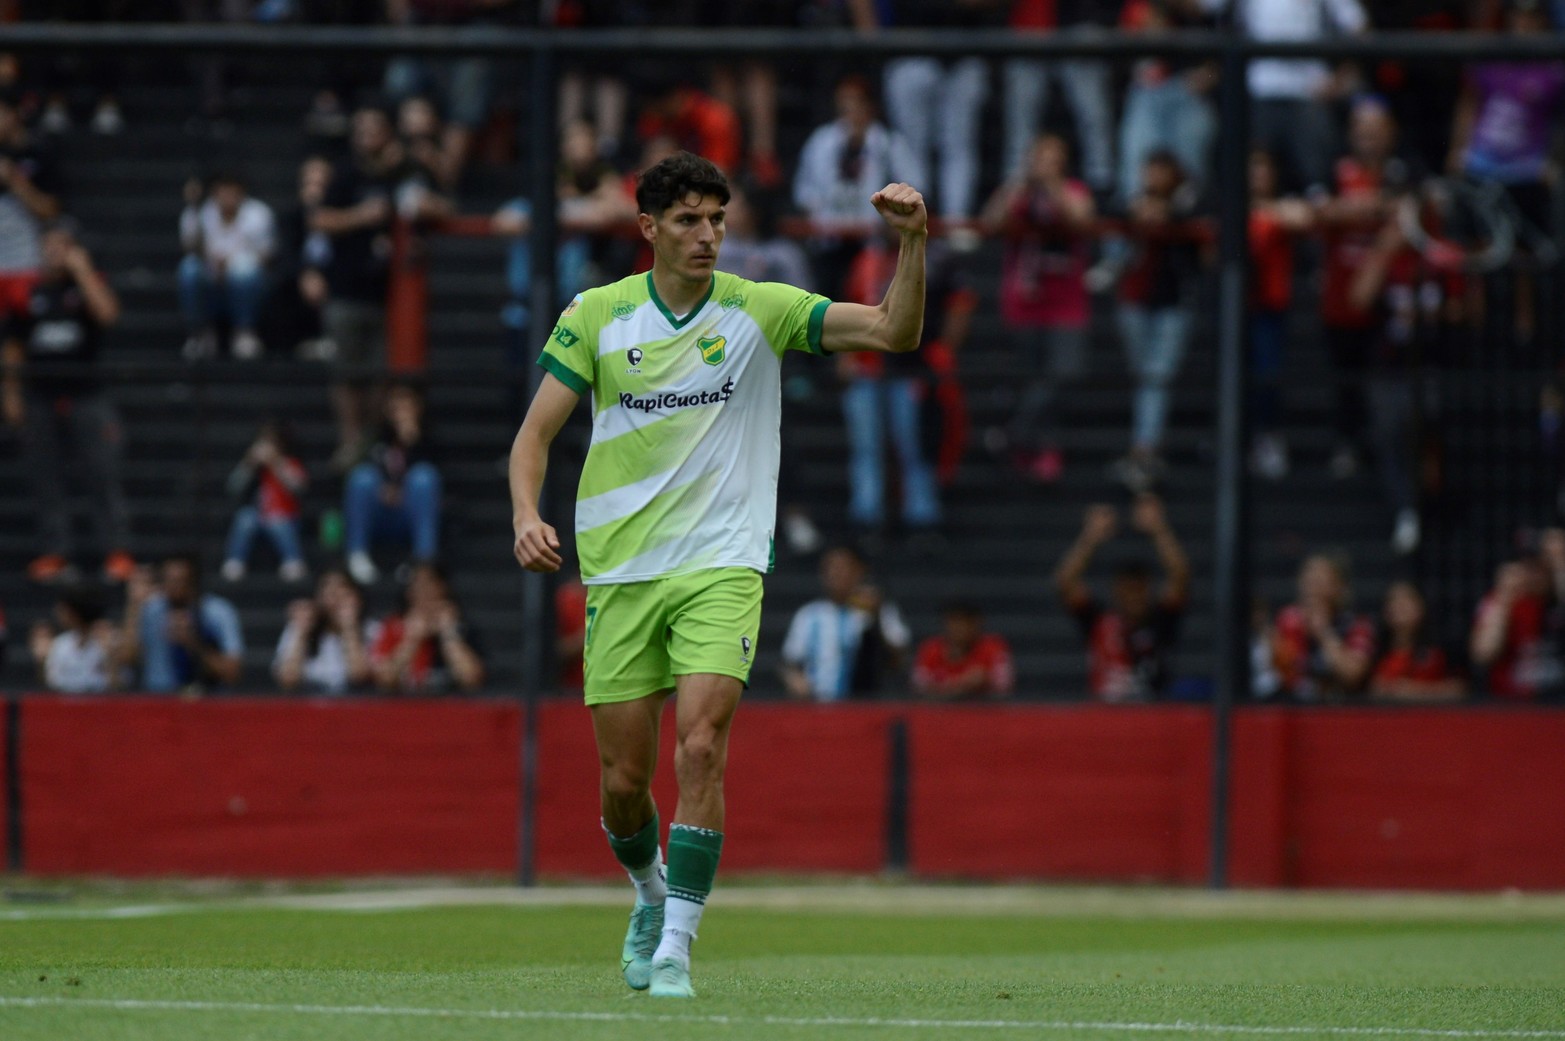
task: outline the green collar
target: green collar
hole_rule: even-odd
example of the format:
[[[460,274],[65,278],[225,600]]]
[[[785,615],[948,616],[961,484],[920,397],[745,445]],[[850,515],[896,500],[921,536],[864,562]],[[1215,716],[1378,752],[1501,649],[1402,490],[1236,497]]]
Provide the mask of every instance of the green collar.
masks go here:
[[[715,270],[705,294],[700,300],[686,315],[683,319],[676,318],[659,296],[650,270],[646,276],[649,295],[651,300],[663,315],[676,330],[681,329],[686,325],[703,309],[710,299],[715,289],[716,274]]]

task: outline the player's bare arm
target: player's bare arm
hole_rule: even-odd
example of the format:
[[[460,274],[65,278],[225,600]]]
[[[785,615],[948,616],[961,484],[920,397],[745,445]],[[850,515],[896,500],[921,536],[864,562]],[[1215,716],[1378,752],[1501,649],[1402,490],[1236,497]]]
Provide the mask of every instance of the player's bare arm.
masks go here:
[[[897,270],[881,303],[877,306],[838,302],[827,307],[822,328],[821,348],[827,352],[868,351],[899,353],[916,350],[920,343],[925,305],[925,256],[928,216],[922,194],[907,184],[895,183],[874,194],[871,201],[886,223],[900,235]]]
[[[514,441],[509,462],[509,480],[513,510],[514,554],[522,567],[535,572],[555,572],[561,567],[560,544],[556,530],[539,517],[538,501],[547,467],[549,448],[578,402],[579,395],[551,374],[545,374]]]

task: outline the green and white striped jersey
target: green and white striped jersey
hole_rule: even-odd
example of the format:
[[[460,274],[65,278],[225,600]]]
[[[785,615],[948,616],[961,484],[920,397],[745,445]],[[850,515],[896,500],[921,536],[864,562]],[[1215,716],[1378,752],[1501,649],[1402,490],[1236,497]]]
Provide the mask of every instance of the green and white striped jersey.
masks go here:
[[[707,296],[684,318],[676,318],[658,297],[649,272],[581,293],[563,312],[538,363],[576,392],[593,397],[593,432],[578,491],[576,514],[577,551],[586,584],[630,583],[722,567],[771,568],[780,448],[781,360],[788,349],[821,353],[821,330],[829,300],[786,284],[753,282],[717,271]]]

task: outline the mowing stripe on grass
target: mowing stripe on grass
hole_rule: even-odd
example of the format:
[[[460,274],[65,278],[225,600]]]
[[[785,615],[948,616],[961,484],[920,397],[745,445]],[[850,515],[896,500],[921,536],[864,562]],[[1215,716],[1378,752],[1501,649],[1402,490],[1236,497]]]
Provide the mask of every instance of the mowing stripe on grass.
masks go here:
[[[231,1012],[345,1016],[532,1021],[627,1022],[698,1025],[832,1027],[880,1027],[902,1029],[945,1029],[1063,1031],[1089,1031],[1109,1033],[1206,1033],[1224,1035],[1316,1035],[1420,1037],[1474,1039],[1529,1038],[1552,1039],[1565,1038],[1565,1030],[1496,1029],[1437,1029],[1429,1028],[1211,1024],[1177,1021],[1172,1023],[1128,1022],[912,1019],[865,1017],[820,1017],[681,1015],[533,1010],[425,1008],[371,1005],[347,1006],[275,1003],[0,996],[0,1008],[84,1008],[132,1011]]]

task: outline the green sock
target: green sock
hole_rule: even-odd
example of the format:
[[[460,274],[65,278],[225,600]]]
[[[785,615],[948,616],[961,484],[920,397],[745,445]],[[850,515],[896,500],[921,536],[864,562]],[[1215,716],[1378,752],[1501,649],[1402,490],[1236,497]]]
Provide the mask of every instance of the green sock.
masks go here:
[[[714,882],[723,843],[723,833],[676,823],[671,825],[668,844],[668,883],[670,895],[699,904],[704,904]]]
[[[660,829],[658,816],[655,811],[650,821],[640,830],[631,836],[624,838],[614,835],[604,823],[605,834],[616,858],[627,870],[634,871],[644,868],[655,860],[658,854]]]

